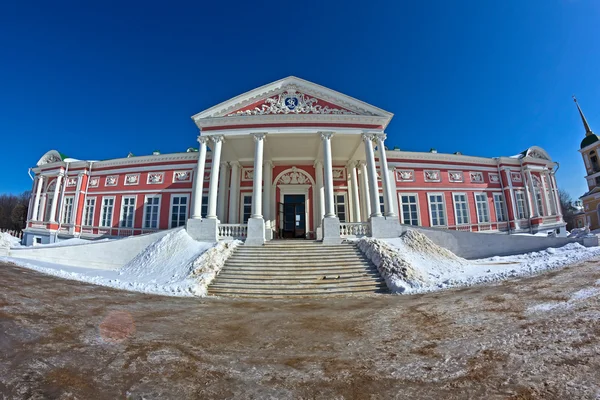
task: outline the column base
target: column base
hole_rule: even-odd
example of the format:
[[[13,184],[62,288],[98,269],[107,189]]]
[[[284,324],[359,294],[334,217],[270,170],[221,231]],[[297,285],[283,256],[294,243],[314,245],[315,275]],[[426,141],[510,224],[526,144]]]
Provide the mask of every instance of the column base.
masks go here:
[[[265,220],[265,228],[264,233],[265,241],[269,241],[273,240],[274,233],[272,228],[271,221],[267,220],[266,222]]]
[[[322,223],[322,230],[323,238],[322,240],[323,244],[331,245],[332,244],[342,244],[342,239],[340,235],[340,223],[339,218],[335,217],[329,218],[323,218]]]
[[[265,224],[264,220],[261,216],[260,218],[248,218],[248,230],[247,237],[245,243],[246,246],[260,246],[264,245],[265,241]]]
[[[218,241],[218,229],[219,219],[188,219],[186,225],[186,230],[188,234],[195,240],[201,242],[213,242],[213,243]]]
[[[399,221],[397,217],[371,217],[371,237],[376,238],[392,238],[399,237],[404,230]]]

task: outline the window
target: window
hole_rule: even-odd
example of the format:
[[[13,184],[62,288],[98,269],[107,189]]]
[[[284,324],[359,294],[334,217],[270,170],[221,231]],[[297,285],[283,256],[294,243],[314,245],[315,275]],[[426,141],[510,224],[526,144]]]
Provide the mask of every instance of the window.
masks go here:
[[[129,197],[122,197],[121,213],[120,222],[119,226],[123,228],[134,228],[135,209],[135,205],[136,199],[134,195]]]
[[[203,218],[205,218],[207,214],[208,206],[208,196],[202,196],[201,216]]]
[[[340,222],[347,222],[346,217],[346,198],[345,194],[336,194],[334,197],[334,208],[338,218],[339,218]]]
[[[544,214],[543,202],[542,198],[541,191],[538,187],[534,186],[534,192],[538,213],[541,216],[545,215]]]
[[[251,216],[252,212],[252,195],[250,194],[246,194],[242,195],[242,223],[246,224]]]
[[[149,195],[145,197],[144,218],[144,228],[153,229],[158,229],[159,225],[160,195]]]
[[[507,218],[505,212],[504,205],[504,201],[503,194],[501,193],[494,193],[493,195],[495,211],[497,220],[498,222],[502,222],[507,221]]]
[[[405,224],[419,226],[418,209],[418,202],[416,194],[400,194],[401,213],[402,223]]]
[[[171,196],[171,220],[170,227],[174,228],[185,225],[187,219],[188,201],[188,196],[186,195]]]
[[[86,202],[84,209],[83,225],[86,226],[92,226],[93,224],[93,220],[95,208],[96,198],[88,198],[87,197]]]
[[[72,222],[72,215],[73,211],[74,197],[70,196],[69,197],[65,197],[64,200],[61,219],[62,219],[61,223],[66,224],[71,224]]]
[[[46,196],[45,205],[45,211],[44,216],[45,214],[44,221],[53,221],[55,217],[51,216],[51,207],[53,199],[53,195],[48,195]]]
[[[517,208],[517,215],[518,219],[525,219],[526,217],[526,208],[525,201],[524,192],[520,191],[516,191],[515,193],[515,197]]]
[[[600,176],[596,176],[598,177],[595,177],[595,181],[596,185],[600,185]]]
[[[102,227],[108,227],[112,226],[112,220],[114,204],[114,197],[105,198],[107,197],[103,198],[101,218],[100,225]]]
[[[384,196],[382,195],[379,196],[380,211],[382,215],[385,215],[385,211]]]
[[[445,208],[443,194],[428,194],[430,212],[431,226],[445,226],[446,224]]]
[[[552,192],[550,188],[547,188],[546,191],[549,207],[549,215],[557,215],[556,204],[555,199]]]
[[[598,159],[596,153],[595,155],[595,151],[592,151],[588,154],[590,154],[590,158],[594,172],[598,172],[600,169],[598,165]]]
[[[477,209],[478,223],[489,223],[490,221],[489,215],[489,211],[487,199],[487,196],[484,192],[479,194],[475,194],[476,207]]]
[[[453,198],[455,210],[456,221],[456,225],[462,225],[469,224],[469,212],[466,194],[462,193],[453,193]]]

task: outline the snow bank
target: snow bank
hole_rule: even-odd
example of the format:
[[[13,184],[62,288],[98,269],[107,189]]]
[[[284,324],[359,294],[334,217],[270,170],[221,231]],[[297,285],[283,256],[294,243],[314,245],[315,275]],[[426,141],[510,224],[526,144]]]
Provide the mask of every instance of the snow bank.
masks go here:
[[[435,244],[420,232],[409,229],[405,234],[398,238],[383,240],[364,238],[357,241],[358,246],[372,261],[378,269],[393,293],[417,293],[458,286],[467,286],[519,276],[538,273],[594,257],[600,256],[600,247],[587,248],[577,243],[570,243],[560,248],[551,248],[541,251],[512,256],[494,257],[477,260],[466,260]]]
[[[1,261],[8,261],[27,268],[63,278],[75,280],[121,289],[146,293],[175,296],[205,296],[207,287],[223,266],[226,259],[240,242],[238,241],[228,243],[222,242],[216,245],[209,243],[201,243],[193,240],[182,227],[167,234],[153,243],[124,266],[117,270],[101,270],[68,266],[37,261],[5,257],[0,257]]]
[[[585,227],[583,228],[574,228],[568,235],[569,238],[581,238],[594,236],[594,234],[590,232],[589,227]]]
[[[11,248],[12,247],[20,247],[20,239],[13,236],[5,232],[1,232],[3,233],[0,233],[0,248],[7,249]]]
[[[90,240],[78,238],[73,238],[64,240],[52,243],[42,244],[35,245],[35,247],[51,248],[56,247],[62,247],[87,244],[94,243],[106,242],[115,240],[119,239],[104,239]]]

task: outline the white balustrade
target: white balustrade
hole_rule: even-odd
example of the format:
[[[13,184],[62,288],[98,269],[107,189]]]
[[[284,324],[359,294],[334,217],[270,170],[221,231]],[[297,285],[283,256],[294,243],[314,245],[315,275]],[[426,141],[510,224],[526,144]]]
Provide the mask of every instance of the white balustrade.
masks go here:
[[[340,237],[359,237],[368,236],[371,234],[370,227],[370,222],[355,222],[351,223],[347,222],[340,222]]]
[[[245,239],[247,236],[248,228],[248,224],[218,224],[218,239]]]

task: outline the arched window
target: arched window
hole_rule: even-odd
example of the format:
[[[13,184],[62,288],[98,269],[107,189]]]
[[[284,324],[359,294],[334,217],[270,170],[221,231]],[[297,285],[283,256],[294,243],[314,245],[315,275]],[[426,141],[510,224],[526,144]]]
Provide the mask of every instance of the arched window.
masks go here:
[[[598,158],[596,152],[592,150],[589,154],[591,163],[593,168],[594,172],[596,172],[600,171],[600,168],[598,164]]]

